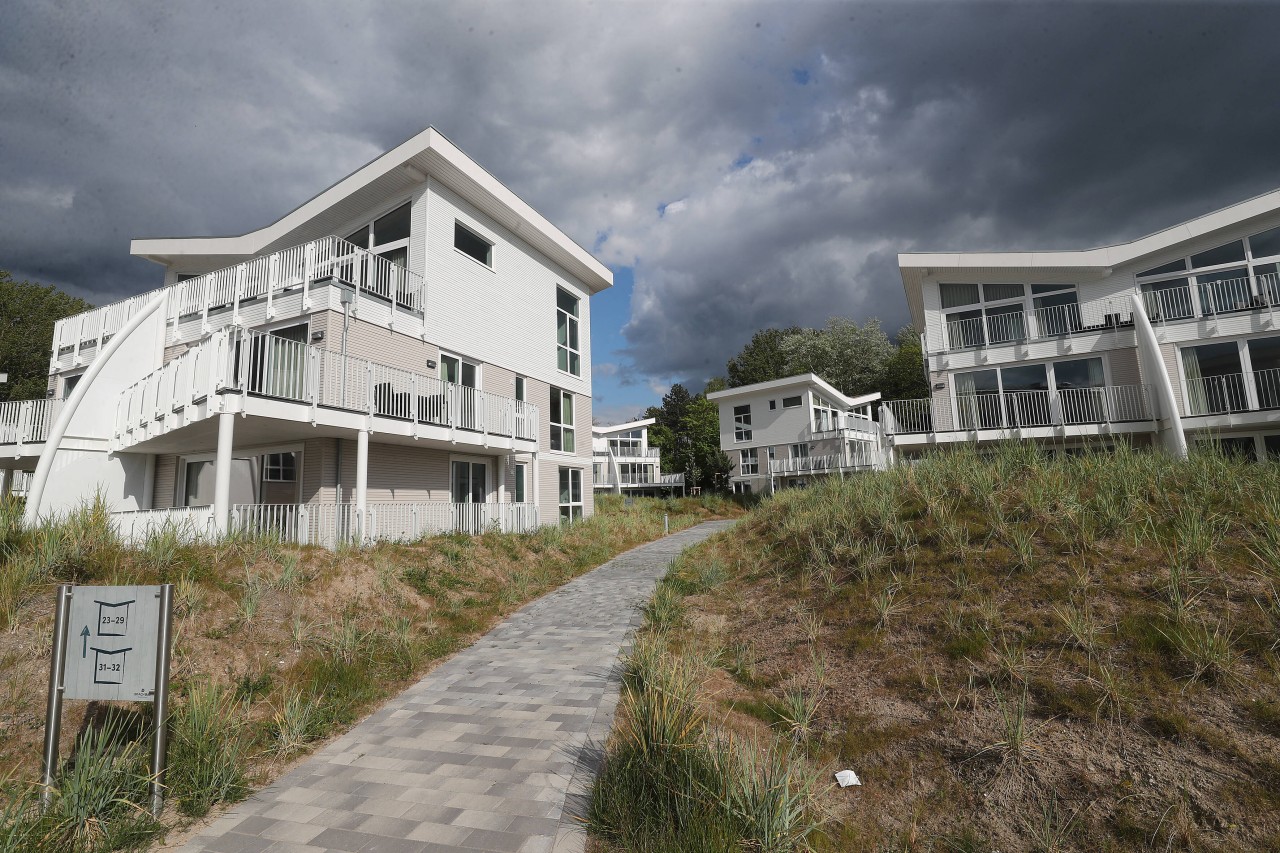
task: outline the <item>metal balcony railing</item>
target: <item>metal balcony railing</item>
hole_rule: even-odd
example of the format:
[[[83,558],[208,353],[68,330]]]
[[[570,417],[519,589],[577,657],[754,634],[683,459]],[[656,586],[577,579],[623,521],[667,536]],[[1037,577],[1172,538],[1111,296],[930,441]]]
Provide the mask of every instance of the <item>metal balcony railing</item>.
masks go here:
[[[265,332],[221,333],[191,349],[125,390],[117,407],[116,438],[121,441],[152,420],[161,420],[168,413],[197,403],[218,391],[234,391],[317,407],[330,408],[536,442],[538,434],[538,408],[532,404],[382,364],[333,352]]]
[[[958,350],[1126,328],[1132,325],[1132,312],[1125,302],[1107,301],[1053,306],[1029,311],[990,313],[983,316],[945,322],[946,346],[948,350]]]
[[[133,314],[161,291],[169,294],[166,316],[171,340],[179,323],[199,319],[202,333],[239,323],[242,307],[265,304],[267,319],[275,315],[274,301],[287,293],[301,292],[305,309],[311,289],[319,283],[335,282],[354,290],[357,307],[362,299],[374,299],[419,316],[425,309],[426,289],[422,277],[399,265],[337,237],[329,236],[247,261],[60,320],[55,325],[53,344],[55,361],[62,354],[101,345],[118,332]]]
[[[1186,380],[1187,397],[1184,403],[1184,410],[1187,416],[1200,416],[1280,409],[1280,369],[1266,369],[1256,371],[1204,377]]]
[[[0,404],[0,445],[22,445],[30,443],[39,443],[46,440],[51,426],[61,409],[62,401],[53,399],[9,401]]]
[[[1054,392],[1041,390],[997,393],[960,394],[954,399],[953,430],[967,431],[1063,426],[1146,421],[1153,419],[1154,410],[1147,385],[1121,385],[1092,388],[1060,389]],[[915,434],[936,432],[940,420],[936,415],[934,399],[886,401],[882,406],[882,426],[886,434]]]
[[[878,449],[873,447],[851,449],[847,454],[829,454],[781,459],[776,459],[769,462],[769,470],[772,475],[793,475],[827,473],[840,471],[865,470],[877,467]]]
[[[1280,306],[1280,277],[1275,272],[1250,277],[1245,276],[1196,284],[1182,284],[1161,289],[1146,290],[1142,292],[1144,307],[1151,322],[1156,323],[1214,317],[1219,315],[1260,310],[1273,310]]]

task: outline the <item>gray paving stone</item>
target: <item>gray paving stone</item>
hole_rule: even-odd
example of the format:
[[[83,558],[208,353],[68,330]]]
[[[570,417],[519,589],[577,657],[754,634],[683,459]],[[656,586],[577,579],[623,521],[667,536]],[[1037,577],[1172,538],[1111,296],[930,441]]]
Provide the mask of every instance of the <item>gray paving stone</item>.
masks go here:
[[[640,621],[639,609],[678,552],[731,524],[713,521],[631,550],[521,609],[484,637],[390,701],[363,722],[207,828],[183,849],[183,853],[432,853],[466,850],[502,853],[581,853],[586,840],[578,818],[616,709],[619,689],[617,658]]]

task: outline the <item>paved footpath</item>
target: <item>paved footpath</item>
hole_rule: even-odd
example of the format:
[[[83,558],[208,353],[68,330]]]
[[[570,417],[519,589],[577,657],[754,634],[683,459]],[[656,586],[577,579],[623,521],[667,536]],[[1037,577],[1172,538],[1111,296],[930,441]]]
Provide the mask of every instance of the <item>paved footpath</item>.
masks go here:
[[[363,722],[215,822],[182,849],[188,853],[322,853],[441,853],[445,851],[493,851],[499,853],[564,853],[583,850],[585,836],[576,821],[610,727],[619,692],[618,654],[642,619],[638,609],[679,552],[733,522],[708,522],[629,551],[527,606],[388,703]]]

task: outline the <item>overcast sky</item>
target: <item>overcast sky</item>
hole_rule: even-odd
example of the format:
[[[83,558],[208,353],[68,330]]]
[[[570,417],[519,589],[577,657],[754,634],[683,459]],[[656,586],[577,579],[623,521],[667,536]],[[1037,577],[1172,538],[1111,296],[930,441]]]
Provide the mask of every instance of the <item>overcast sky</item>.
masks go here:
[[[383,151],[431,124],[616,271],[618,286],[592,301],[597,417],[615,422],[642,410],[674,379],[702,383],[764,325],[822,324],[828,316],[878,317],[891,332],[908,320],[894,255],[901,251],[1088,247],[1132,238],[1280,186],[1280,100],[1276,91],[1280,5],[1109,4],[632,2],[273,3],[103,3],[6,0],[0,7],[0,267],[101,302],[158,286],[160,268],[127,255],[130,237],[241,233],[268,223]]]

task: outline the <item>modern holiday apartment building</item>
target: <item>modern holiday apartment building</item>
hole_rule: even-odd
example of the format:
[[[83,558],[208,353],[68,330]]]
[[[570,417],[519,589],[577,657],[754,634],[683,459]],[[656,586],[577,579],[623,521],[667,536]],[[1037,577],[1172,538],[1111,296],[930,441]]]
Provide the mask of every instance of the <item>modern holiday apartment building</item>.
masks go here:
[[[730,484],[735,493],[767,493],[781,487],[801,487],[815,477],[881,468],[884,464],[879,426],[872,418],[871,406],[881,398],[879,392],[850,399],[813,373],[722,390],[706,395],[719,406],[720,446],[731,461]]]
[[[657,422],[652,418],[611,426],[593,426],[593,481],[595,490],[630,495],[649,495],[680,492],[683,496],[685,485],[684,473],[662,474],[660,449],[649,445],[648,428]]]
[[[353,538],[412,538],[441,530],[524,529],[592,513],[589,297],[612,285],[611,272],[432,128],[426,129],[264,228],[240,236],[133,240],[131,251],[164,267],[164,287],[63,320],[55,328],[48,399],[0,405],[0,468],[36,471],[29,491],[29,518],[64,511],[101,491],[128,536],[174,521],[201,531],[268,528],[299,541],[324,543]]]
[[[883,402],[880,423],[897,457],[911,456],[930,446],[959,442],[987,443],[1011,437],[1037,440],[1068,450],[1089,443],[1110,443],[1122,436],[1136,444],[1158,443],[1177,454],[1185,454],[1188,441],[1216,441],[1227,451],[1259,459],[1280,453],[1280,191],[1275,191],[1122,245],[1080,251],[902,254],[898,260],[913,320],[922,333],[931,398]]]

